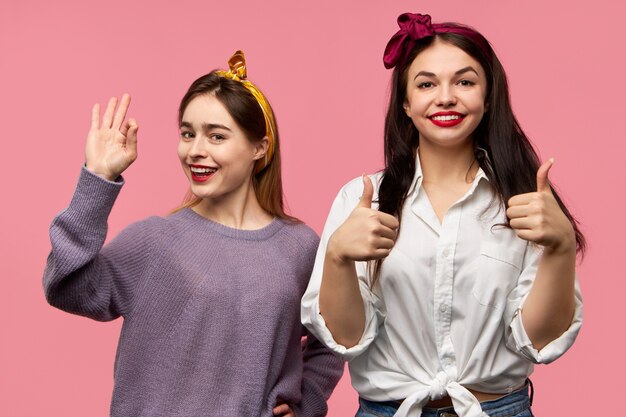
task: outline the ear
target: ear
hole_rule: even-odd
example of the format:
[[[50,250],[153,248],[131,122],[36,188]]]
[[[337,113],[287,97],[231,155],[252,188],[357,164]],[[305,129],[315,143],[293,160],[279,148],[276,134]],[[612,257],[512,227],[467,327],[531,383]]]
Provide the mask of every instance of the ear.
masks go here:
[[[266,136],[254,145],[254,149],[253,160],[258,160],[263,158],[266,154],[268,150],[269,146],[269,138]]]
[[[411,117],[410,110],[410,106],[407,100],[405,100],[402,105],[405,113],[409,118]]]

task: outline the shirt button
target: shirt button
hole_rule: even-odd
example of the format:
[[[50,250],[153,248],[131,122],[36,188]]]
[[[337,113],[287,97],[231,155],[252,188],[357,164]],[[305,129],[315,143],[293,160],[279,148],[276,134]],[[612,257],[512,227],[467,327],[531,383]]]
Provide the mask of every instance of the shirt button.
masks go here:
[[[445,304],[441,304],[439,308],[439,310],[443,313],[445,313],[447,310],[448,306]]]
[[[447,248],[443,250],[443,256],[447,258],[449,256],[450,250]]]

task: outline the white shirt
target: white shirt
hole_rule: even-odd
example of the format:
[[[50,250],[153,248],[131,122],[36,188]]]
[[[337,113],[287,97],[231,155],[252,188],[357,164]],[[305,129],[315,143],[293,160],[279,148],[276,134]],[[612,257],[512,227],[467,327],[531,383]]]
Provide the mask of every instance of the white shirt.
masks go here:
[[[356,268],[366,315],[365,330],[358,344],[348,349],[335,341],[319,311],[319,291],[328,239],[345,220],[357,204],[362,193],[362,178],[357,178],[344,186],[334,201],[323,232],[309,286],[302,300],[302,321],[305,326],[331,349],[348,360],[353,385],[361,397],[374,401],[404,400],[395,417],[420,416],[423,404],[449,394],[458,415],[465,417],[485,416],[478,401],[466,388],[489,393],[508,393],[522,386],[533,369],[533,363],[548,363],[558,358],[573,344],[582,323],[582,302],[577,281],[575,314],[568,330],[539,351],[534,348],[524,328],[520,311],[534,281],[542,249],[517,237],[511,229],[497,225],[506,223],[506,214],[493,196],[492,187],[480,168],[469,191],[450,207],[440,223],[422,186],[422,173],[418,157],[416,173],[402,212],[402,225],[395,246],[383,263],[378,283],[370,291],[365,262],[356,262]],[[381,176],[380,172],[370,177],[375,188],[374,201]]]

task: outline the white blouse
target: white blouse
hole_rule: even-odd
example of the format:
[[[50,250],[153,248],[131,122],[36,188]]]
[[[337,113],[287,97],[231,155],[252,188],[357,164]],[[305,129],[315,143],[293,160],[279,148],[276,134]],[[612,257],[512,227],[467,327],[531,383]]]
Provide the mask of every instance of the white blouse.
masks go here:
[[[458,414],[466,417],[485,416],[477,400],[466,388],[489,393],[508,393],[522,386],[533,369],[533,363],[548,363],[558,358],[573,344],[582,323],[582,303],[579,286],[576,281],[576,310],[569,330],[539,351],[534,348],[524,328],[520,311],[533,284],[542,249],[517,237],[512,230],[499,225],[506,223],[506,214],[493,196],[492,188],[484,172],[480,169],[469,191],[449,209],[440,223],[422,186],[422,173],[418,157],[416,173],[402,212],[402,227],[394,247],[383,263],[378,283],[371,291],[364,261],[356,263],[366,318],[365,330],[358,344],[348,349],[335,341],[319,311],[319,291],[327,242],[332,233],[342,224],[357,204],[362,193],[362,178],[357,178],[344,186],[334,201],[323,232],[309,286],[302,300],[302,321],[305,326],[331,349],[348,360],[352,383],[361,397],[374,401],[404,400],[395,417],[419,416],[425,403],[449,395]],[[374,201],[381,177],[380,173],[370,176],[375,188]]]

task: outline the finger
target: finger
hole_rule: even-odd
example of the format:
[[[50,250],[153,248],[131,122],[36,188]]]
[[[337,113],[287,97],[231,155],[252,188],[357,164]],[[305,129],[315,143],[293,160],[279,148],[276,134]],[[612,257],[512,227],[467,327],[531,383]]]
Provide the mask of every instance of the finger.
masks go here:
[[[373,195],[373,186],[371,180],[367,175],[363,174],[362,178],[363,180],[363,192],[357,207],[362,207],[371,208],[371,206]]]
[[[531,192],[531,193],[520,194],[512,196],[508,201],[508,205],[509,207],[514,206],[518,206],[525,205],[531,202],[534,197],[536,197],[536,193],[535,192]]]
[[[122,134],[122,135],[127,136],[128,131],[130,127],[130,122],[129,120],[122,124],[122,125],[119,130]]]
[[[139,127],[134,119],[130,119],[128,122],[128,130],[126,136],[126,147],[129,152],[136,156],[137,152],[137,134]]]
[[[395,241],[393,239],[381,237],[375,240],[374,243],[376,250],[383,249],[390,250],[395,245]]]
[[[522,239],[532,242],[537,242],[540,238],[540,236],[538,232],[530,229],[522,229],[518,230],[515,230],[516,235]]]
[[[548,176],[549,172],[551,168],[554,163],[554,158],[550,158],[550,159],[542,164],[539,168],[537,172],[537,192],[551,192],[550,184]]]
[[[399,223],[397,218],[387,213],[382,212],[378,212],[378,218],[381,224],[391,229],[396,229],[399,227]]]
[[[510,220],[510,224],[513,229],[518,230],[532,230],[536,225],[536,221],[529,217],[524,217],[520,218],[517,218]]]
[[[95,130],[99,129],[100,109],[100,105],[101,104],[97,103],[93,106],[91,114],[91,130]]]
[[[111,126],[112,121],[114,112],[117,102],[117,98],[112,96],[109,100],[108,104],[103,117],[101,127],[104,128],[110,128]]]
[[[290,411],[290,406],[289,408],[288,404],[281,404],[273,408],[273,414],[276,415],[280,415],[286,413]]]
[[[377,248],[369,259],[370,260],[382,259],[387,257],[390,253],[392,249],[393,248],[379,248],[378,250]]]
[[[115,113],[115,116],[111,127],[115,129],[119,129],[121,127],[126,115],[131,99],[130,94],[123,94],[121,99],[120,104]]]
[[[382,226],[378,229],[377,234],[381,237],[383,237],[395,241],[395,240],[397,236],[397,231],[394,229],[389,228],[381,225]]]
[[[138,127],[137,124],[136,120],[134,118],[130,118],[125,122],[123,124],[119,130],[126,137],[131,127]]]
[[[513,219],[525,217],[529,215],[530,213],[530,209],[529,205],[525,204],[523,205],[519,205],[511,206],[507,209],[506,214],[509,219]]]

